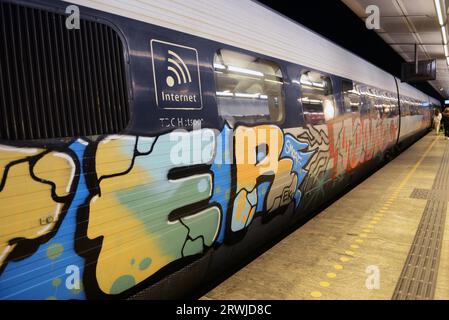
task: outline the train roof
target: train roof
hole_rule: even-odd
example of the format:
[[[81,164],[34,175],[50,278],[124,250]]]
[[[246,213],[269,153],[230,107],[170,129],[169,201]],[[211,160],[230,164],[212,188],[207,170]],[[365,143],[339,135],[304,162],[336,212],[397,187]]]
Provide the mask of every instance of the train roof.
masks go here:
[[[144,2],[136,0],[70,0],[69,2],[144,22],[161,26],[263,54],[294,63],[302,65],[390,91],[395,90],[396,84],[392,75],[294,21],[254,1],[228,0],[192,0],[186,1],[148,0]],[[408,84],[400,83],[400,89],[402,94],[419,99],[428,100],[428,96]]]
[[[408,97],[410,97],[423,101],[423,100],[427,101],[429,100],[429,96],[428,96],[409,84],[407,83],[401,82],[399,79],[398,81],[399,93]]]

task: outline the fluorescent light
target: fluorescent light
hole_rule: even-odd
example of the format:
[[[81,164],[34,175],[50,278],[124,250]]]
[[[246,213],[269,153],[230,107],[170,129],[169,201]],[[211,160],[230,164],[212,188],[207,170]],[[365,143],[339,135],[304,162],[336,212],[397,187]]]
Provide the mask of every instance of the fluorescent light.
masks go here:
[[[449,55],[448,49],[447,45],[443,45],[445,56],[448,57]]]
[[[226,69],[226,66],[222,65],[223,64],[214,63],[214,68],[217,69],[222,69],[220,70]]]
[[[279,84],[283,84],[283,82],[269,79],[264,79],[265,81]]]
[[[316,104],[321,104],[322,102],[321,100],[315,99],[310,99],[307,97],[303,97],[305,98],[301,98],[301,101],[305,103]]]
[[[445,20],[443,17],[442,11],[441,4],[440,0],[434,0],[435,5],[438,18],[438,19],[440,26],[443,26],[445,23],[446,18]]]
[[[313,82],[313,86],[321,88],[324,88],[326,84],[325,82],[320,82],[322,83],[318,82]]]
[[[250,98],[256,98],[261,94],[259,93],[251,94],[245,93],[235,93],[236,98],[237,97]]]
[[[302,87],[314,90],[318,90],[323,91],[326,89],[314,86],[304,85]]]
[[[306,85],[320,88],[324,88],[326,85],[326,83],[324,82],[313,82],[305,79],[301,79],[300,82],[302,84]]]
[[[229,90],[225,90],[227,91],[218,91],[217,90],[216,95],[221,96],[233,96],[233,93],[229,92]]]
[[[449,57],[446,57],[446,60],[449,67]]]
[[[249,69],[237,67],[235,66],[228,66],[228,70],[241,73],[253,75],[258,76],[263,76],[265,75],[261,72]]]
[[[443,39],[443,43],[445,46],[448,42],[446,30],[446,27],[444,26],[442,26],[441,29]]]
[[[312,86],[312,82],[309,81],[305,79],[301,79],[300,82],[302,84],[303,84],[307,85]]]

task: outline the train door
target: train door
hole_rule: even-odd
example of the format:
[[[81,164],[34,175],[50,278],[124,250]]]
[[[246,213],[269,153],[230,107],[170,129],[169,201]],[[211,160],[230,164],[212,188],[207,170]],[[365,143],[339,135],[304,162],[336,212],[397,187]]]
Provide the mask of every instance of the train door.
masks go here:
[[[336,192],[338,192],[338,186],[341,186],[341,180],[338,179],[344,171],[340,167],[338,155],[335,148],[334,132],[336,128],[341,122],[341,116],[342,114],[340,106],[337,102],[339,97],[336,94],[339,84],[336,78],[330,75],[317,71],[306,69],[300,73],[298,82],[300,95],[298,100],[301,105],[303,114],[305,135],[310,139],[309,144],[315,147],[317,155],[313,158],[312,163],[308,169],[308,177],[303,186],[307,202],[305,210],[309,207],[316,207],[323,203]]]
[[[359,172],[356,169],[363,160],[362,157],[363,148],[362,144],[363,140],[363,136],[361,114],[360,114],[362,105],[361,94],[358,85],[351,80],[343,79],[341,81],[341,91],[344,114],[344,119],[346,134],[346,153],[348,158],[347,163],[347,179],[345,180],[347,184],[353,183],[356,178],[354,173]]]

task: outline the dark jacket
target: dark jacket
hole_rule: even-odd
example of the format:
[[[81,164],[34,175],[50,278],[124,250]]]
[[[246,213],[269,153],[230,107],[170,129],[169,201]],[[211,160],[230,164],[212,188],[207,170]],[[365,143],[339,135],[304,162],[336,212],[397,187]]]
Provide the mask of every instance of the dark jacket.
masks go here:
[[[442,121],[447,123],[448,121],[449,123],[449,107],[446,107],[443,112],[442,115]]]

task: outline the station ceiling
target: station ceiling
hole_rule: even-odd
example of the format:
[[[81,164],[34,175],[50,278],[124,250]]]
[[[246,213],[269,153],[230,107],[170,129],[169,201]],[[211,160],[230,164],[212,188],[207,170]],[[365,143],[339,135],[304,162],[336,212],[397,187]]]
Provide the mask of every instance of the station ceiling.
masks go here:
[[[417,43],[418,59],[421,60],[436,59],[437,67],[437,75],[436,80],[428,82],[444,97],[449,99],[449,69],[448,65],[449,59],[446,59],[443,43],[443,37],[434,0],[342,0],[358,17],[364,21],[369,14],[365,13],[366,8],[370,5],[377,5],[380,11],[380,29],[375,30],[379,36],[399,54],[405,61],[410,62],[414,61],[414,44]],[[443,13],[445,19],[447,19],[447,11]],[[447,0],[441,0],[442,4],[447,3]],[[446,4],[445,8],[449,8]]]

